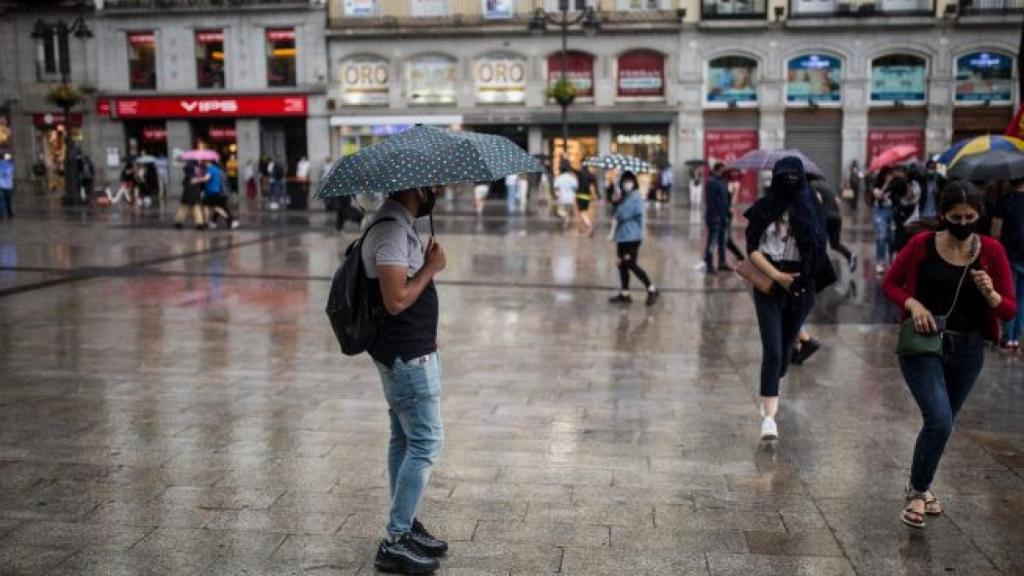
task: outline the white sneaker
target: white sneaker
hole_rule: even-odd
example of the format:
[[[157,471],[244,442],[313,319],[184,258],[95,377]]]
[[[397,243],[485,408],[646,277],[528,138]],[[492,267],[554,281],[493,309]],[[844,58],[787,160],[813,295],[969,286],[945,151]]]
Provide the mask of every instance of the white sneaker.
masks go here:
[[[231,222],[230,228],[233,229],[238,229],[240,225],[240,222],[236,219]]]
[[[774,418],[770,417],[764,417],[761,429],[761,439],[763,440],[778,439],[779,436],[776,422]]]
[[[269,209],[273,211],[275,211],[279,209],[279,204],[275,202],[271,202],[269,205]]]

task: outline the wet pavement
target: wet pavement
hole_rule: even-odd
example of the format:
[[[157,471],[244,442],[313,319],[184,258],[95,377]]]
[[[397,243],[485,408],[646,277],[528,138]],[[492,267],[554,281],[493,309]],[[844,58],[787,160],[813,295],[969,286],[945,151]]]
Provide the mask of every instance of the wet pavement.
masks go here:
[[[907,467],[920,418],[894,362],[892,312],[881,299],[873,269],[871,235],[863,225],[848,234],[865,263],[823,296],[809,326],[826,346],[783,382],[779,444],[758,442],[757,386],[760,350],[751,298],[738,277],[701,275],[699,215],[678,207],[652,212],[651,234],[640,260],[665,291],[657,307],[612,308],[605,302],[616,282],[613,251],[600,232],[591,240],[564,234],[554,220],[540,215],[505,217],[496,203],[480,221],[462,204],[443,207],[436,226],[449,260],[440,282],[446,447],[419,516],[453,547],[442,573],[464,575],[841,575],[1024,574],[1024,359],[991,352],[947,450],[934,488],[949,512],[916,532],[898,522]],[[238,231],[171,230],[167,214],[109,210],[61,210],[36,201],[0,229],[0,574],[338,575],[373,574],[372,557],[385,517],[387,420],[378,377],[369,359],[342,357],[323,313],[330,277],[353,232],[337,235],[324,212],[249,214]]]

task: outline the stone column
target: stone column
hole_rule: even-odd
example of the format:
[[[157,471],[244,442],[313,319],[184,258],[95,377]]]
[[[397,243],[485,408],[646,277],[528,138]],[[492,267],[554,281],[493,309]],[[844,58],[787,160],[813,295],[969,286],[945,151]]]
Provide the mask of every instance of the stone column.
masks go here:
[[[168,120],[166,124],[167,136],[167,145],[170,161],[168,183],[168,198],[180,197],[182,191],[182,182],[180,164],[173,161],[174,156],[176,151],[185,151],[193,148],[191,124],[186,120]]]
[[[600,124],[598,128],[598,154],[601,155],[610,154],[612,150],[612,129],[610,124]]]
[[[849,165],[853,159],[857,159],[861,166],[865,166],[869,113],[868,105],[869,91],[869,80],[865,77],[850,78],[843,82],[843,102],[841,172]],[[833,184],[837,187],[841,186],[842,182]]]

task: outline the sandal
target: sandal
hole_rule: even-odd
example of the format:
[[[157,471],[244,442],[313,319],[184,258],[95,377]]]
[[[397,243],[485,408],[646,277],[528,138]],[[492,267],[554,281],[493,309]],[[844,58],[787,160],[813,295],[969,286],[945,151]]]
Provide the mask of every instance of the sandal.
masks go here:
[[[911,527],[922,528],[925,526],[925,500],[922,495],[916,494],[917,495],[908,496],[906,505],[901,516],[901,521]]]
[[[930,489],[923,494],[925,505],[925,514],[930,515],[940,515],[943,513],[943,509],[937,498]]]

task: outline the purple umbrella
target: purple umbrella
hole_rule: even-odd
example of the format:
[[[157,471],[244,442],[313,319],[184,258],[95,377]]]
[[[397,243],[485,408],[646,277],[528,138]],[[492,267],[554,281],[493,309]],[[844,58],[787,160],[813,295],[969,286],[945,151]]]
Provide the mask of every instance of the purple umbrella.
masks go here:
[[[728,165],[729,169],[744,170],[771,171],[776,163],[783,158],[794,156],[802,161],[806,173],[825,178],[824,174],[817,165],[799,150],[784,150],[753,150],[748,152]]]
[[[215,150],[207,149],[194,149],[183,152],[180,156],[181,160],[210,161],[219,162],[219,155]]]

